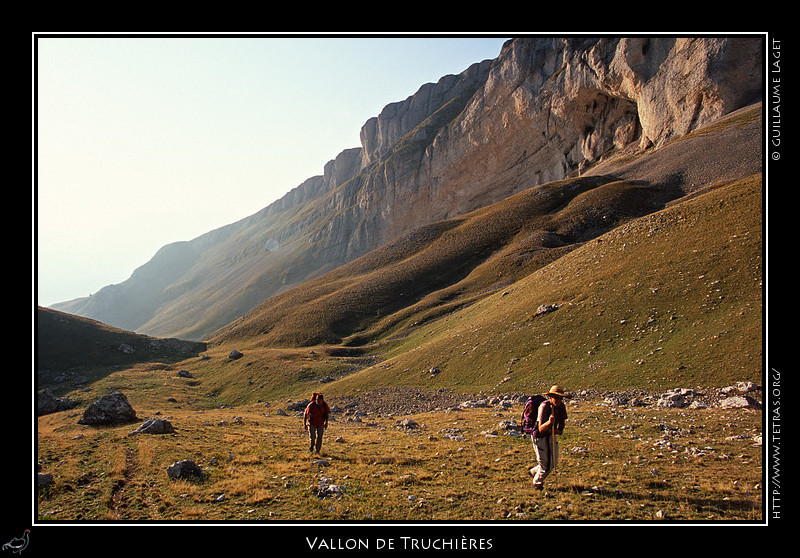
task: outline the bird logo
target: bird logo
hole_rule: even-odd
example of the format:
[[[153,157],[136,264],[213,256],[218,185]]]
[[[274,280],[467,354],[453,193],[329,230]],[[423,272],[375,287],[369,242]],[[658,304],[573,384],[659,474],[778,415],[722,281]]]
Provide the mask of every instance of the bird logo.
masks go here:
[[[28,546],[30,530],[26,529],[22,537],[18,538],[16,537],[2,546],[2,550],[10,550],[15,553],[19,554]]]

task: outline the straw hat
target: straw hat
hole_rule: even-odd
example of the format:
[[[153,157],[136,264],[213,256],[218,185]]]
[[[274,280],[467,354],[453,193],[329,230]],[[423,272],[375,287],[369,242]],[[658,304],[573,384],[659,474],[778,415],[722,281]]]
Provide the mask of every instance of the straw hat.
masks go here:
[[[553,385],[547,393],[546,395],[550,396],[550,395],[563,398],[568,398],[571,396],[567,393],[566,393],[562,387],[558,385]]]

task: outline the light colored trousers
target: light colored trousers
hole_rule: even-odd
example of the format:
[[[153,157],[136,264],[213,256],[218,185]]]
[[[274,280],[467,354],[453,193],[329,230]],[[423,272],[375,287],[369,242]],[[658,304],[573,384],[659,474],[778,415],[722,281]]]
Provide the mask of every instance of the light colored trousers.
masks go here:
[[[531,436],[533,446],[537,460],[537,466],[531,469],[531,473],[534,477],[533,482],[534,486],[541,486],[548,475],[557,465],[559,448],[557,438],[556,439],[554,449],[551,445],[551,436],[538,438]]]

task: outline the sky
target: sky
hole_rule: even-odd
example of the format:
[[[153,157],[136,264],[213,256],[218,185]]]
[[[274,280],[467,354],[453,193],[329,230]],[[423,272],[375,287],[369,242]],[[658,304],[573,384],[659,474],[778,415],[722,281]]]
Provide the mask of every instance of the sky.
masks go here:
[[[205,36],[41,36],[33,36],[33,144],[32,148],[34,233],[33,260],[36,304],[44,306],[90,295],[107,285],[123,282],[164,245],[193,238],[258,212],[310,177],[323,174],[324,165],[345,149],[360,146],[360,127],[390,103],[406,99],[423,85],[465,70],[470,64],[497,57],[506,36],[351,37]]]

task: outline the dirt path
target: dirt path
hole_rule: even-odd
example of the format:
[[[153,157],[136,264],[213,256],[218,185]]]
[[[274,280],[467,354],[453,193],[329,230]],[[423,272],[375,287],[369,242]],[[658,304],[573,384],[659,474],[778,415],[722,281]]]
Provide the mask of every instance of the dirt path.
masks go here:
[[[127,512],[127,490],[131,482],[135,475],[136,469],[135,457],[134,454],[136,449],[129,447],[125,449],[125,467],[122,478],[116,480],[113,485],[111,495],[108,502],[111,517],[116,520],[122,520],[129,519]]]

